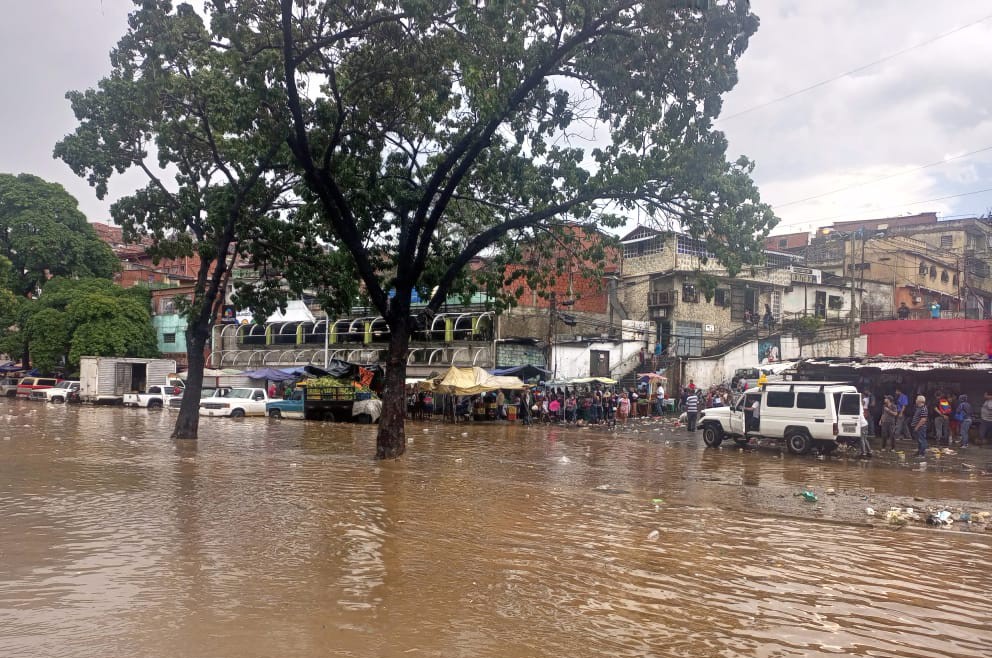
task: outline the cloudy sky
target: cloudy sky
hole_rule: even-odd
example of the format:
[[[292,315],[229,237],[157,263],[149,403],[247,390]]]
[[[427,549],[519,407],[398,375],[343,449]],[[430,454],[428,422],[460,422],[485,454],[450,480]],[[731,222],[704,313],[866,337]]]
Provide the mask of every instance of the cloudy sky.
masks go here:
[[[839,220],[935,211],[946,217],[981,214],[992,210],[992,192],[974,193],[992,187],[992,4],[989,0],[751,0],[762,25],[740,63],[740,85],[727,97],[719,127],[729,135],[731,158],[743,153],[756,161],[755,179],[783,222],[776,232],[802,230]],[[90,87],[109,71],[108,52],[124,31],[131,0],[0,0],[0,90],[0,172],[29,172],[61,183],[76,196],[91,221],[106,221],[110,201],[98,201],[90,188],[50,155],[55,142],[74,128],[75,122],[64,96],[66,90]],[[114,181],[110,196],[125,194],[142,181],[134,177]],[[776,100],[833,78],[830,82],[781,100]]]

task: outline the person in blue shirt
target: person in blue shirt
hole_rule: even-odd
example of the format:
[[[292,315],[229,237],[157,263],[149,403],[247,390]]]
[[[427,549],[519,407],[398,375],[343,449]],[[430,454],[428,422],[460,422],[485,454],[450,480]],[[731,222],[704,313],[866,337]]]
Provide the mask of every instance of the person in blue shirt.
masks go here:
[[[895,404],[898,415],[897,414],[894,431],[894,436],[896,439],[903,438],[912,438],[907,431],[906,424],[906,408],[909,403],[908,398],[898,386],[895,390]]]
[[[940,319],[941,307],[937,301],[933,301],[929,306],[930,314],[932,319]]]

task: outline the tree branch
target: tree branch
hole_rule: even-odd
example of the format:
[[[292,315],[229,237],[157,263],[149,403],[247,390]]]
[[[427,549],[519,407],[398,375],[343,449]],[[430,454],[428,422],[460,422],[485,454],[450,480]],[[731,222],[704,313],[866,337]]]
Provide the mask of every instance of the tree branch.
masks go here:
[[[414,225],[414,233],[420,232],[412,270],[416,276],[423,271],[434,232],[451,196],[479,155],[488,144],[498,128],[559,63],[568,54],[592,36],[611,19],[636,3],[628,0],[594,20],[589,20],[587,15],[582,29],[575,34],[543,61],[539,63],[509,96],[505,107],[484,126],[475,131],[469,131],[437,170],[429,183],[417,212]],[[439,189],[445,176],[448,180],[428,216],[428,209],[432,200]]]
[[[312,158],[301,101],[296,83],[296,59],[293,55],[294,44],[292,18],[293,0],[281,0],[283,39],[284,79],[290,113],[293,119],[294,136],[288,139],[288,143],[316,193],[335,231],[354,258],[358,272],[366,286],[366,291],[377,308],[385,314],[388,306],[388,298],[380,284],[358,232],[346,200],[326,171],[322,176]]]

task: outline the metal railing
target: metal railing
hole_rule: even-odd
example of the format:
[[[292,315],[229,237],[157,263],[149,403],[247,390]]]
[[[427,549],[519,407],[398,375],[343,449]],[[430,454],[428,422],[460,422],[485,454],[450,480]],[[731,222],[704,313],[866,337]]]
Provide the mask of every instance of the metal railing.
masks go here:
[[[679,295],[677,290],[669,290],[667,291],[660,291],[648,292],[648,307],[664,307],[673,306],[678,303]]]

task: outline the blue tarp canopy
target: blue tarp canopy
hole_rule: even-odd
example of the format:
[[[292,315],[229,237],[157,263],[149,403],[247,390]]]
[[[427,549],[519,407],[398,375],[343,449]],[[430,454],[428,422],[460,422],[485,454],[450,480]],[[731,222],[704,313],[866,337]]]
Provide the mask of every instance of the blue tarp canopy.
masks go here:
[[[514,376],[524,380],[536,378],[546,379],[552,372],[548,370],[534,365],[526,365],[514,366],[494,369],[487,371],[491,374],[497,376]]]
[[[281,382],[299,379],[302,374],[302,368],[284,369],[286,370],[267,368],[263,368],[258,370],[244,372],[243,375],[252,379],[265,380],[273,382]]]
[[[15,362],[8,362],[0,366],[0,373],[18,372],[26,370],[22,365]],[[32,376],[37,374],[37,371],[33,371],[28,375]]]

